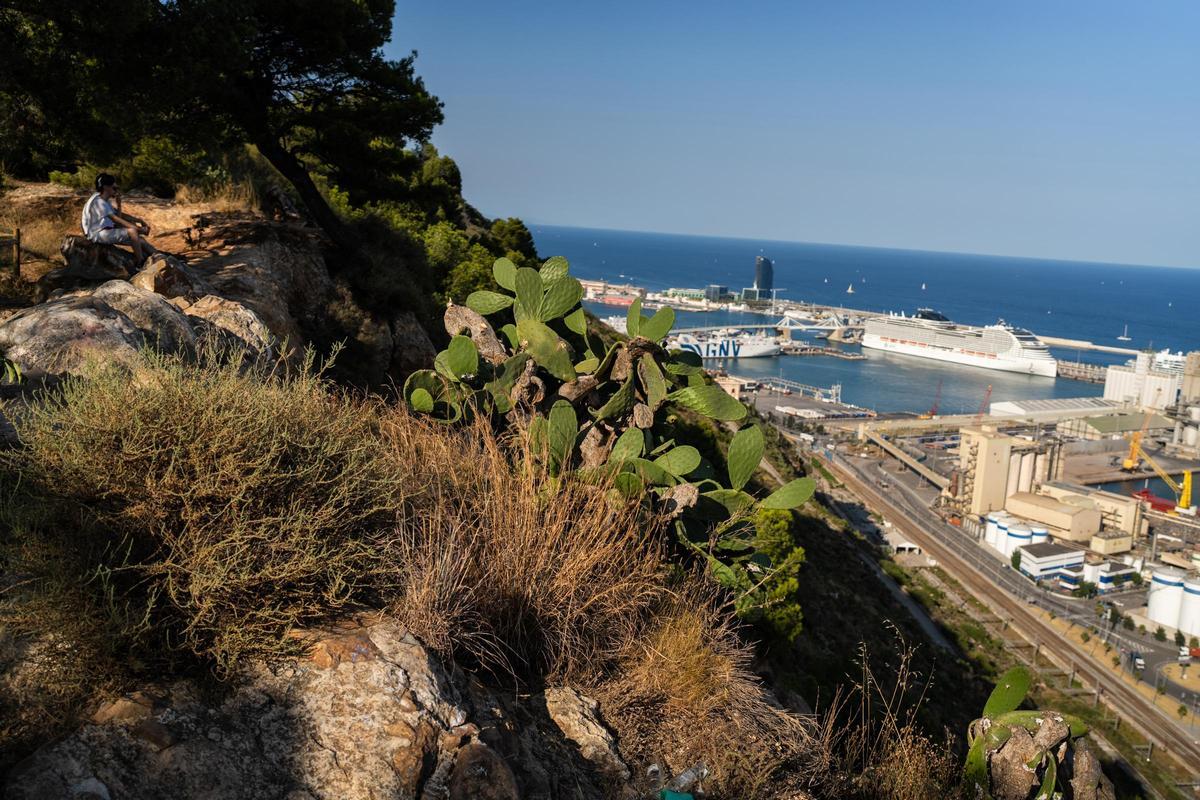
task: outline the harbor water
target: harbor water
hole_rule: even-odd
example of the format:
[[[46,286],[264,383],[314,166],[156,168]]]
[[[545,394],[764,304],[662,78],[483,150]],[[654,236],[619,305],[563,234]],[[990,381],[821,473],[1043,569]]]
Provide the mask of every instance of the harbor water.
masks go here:
[[[1200,328],[1193,313],[1200,294],[1200,270],[1087,263],[782,242],[540,226],[531,228],[541,255],[565,255],[577,277],[635,284],[653,291],[718,283],[735,291],[752,284],[755,255],[773,259],[779,298],[881,311],[913,311],[919,307],[934,307],[959,323],[985,325],[1001,319],[1045,335],[1125,347],[1181,350],[1200,349]],[[880,411],[927,411],[941,382],[940,413],[975,413],[990,384],[992,401],[1101,395],[1103,387],[1085,382],[1020,375],[844,346],[867,357],[856,361],[820,356],[785,356],[729,362],[730,371],[749,376],[778,376],[813,385],[842,384],[845,401]],[[726,312],[680,313],[678,327],[760,324],[774,320],[760,315]],[[1055,350],[1056,358],[1096,363],[1124,363],[1126,356]],[[618,306],[589,305],[599,317],[625,314]],[[1131,342],[1116,341],[1127,324]]]

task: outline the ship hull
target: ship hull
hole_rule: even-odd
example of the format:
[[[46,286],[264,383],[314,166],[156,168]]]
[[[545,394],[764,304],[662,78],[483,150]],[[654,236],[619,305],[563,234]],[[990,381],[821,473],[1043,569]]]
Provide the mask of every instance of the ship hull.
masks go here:
[[[869,333],[864,335],[861,343],[862,347],[917,357],[1002,371],[1035,375],[1052,378],[1057,376],[1057,362],[1052,359],[1030,359],[1001,355],[989,356],[973,355],[949,349],[886,340],[878,335]]]
[[[715,340],[683,342],[676,340],[667,343],[669,347],[694,353],[706,360],[769,357],[778,356],[782,350],[780,344],[739,340],[735,338],[723,338]]]

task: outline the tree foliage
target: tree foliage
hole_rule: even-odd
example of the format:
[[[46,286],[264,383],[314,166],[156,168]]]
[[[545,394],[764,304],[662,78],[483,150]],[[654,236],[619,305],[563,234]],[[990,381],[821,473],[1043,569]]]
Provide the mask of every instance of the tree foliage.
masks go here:
[[[393,147],[425,140],[442,118],[441,105],[414,72],[414,54],[399,60],[387,60],[381,50],[391,35],[393,0],[189,0],[169,3],[135,0],[121,4],[119,13],[98,13],[93,7],[53,0],[38,3],[20,0],[0,8],[0,96],[13,110],[1,120],[2,158],[26,169],[69,157],[103,161],[129,150],[142,135],[169,135],[177,141],[211,149],[243,140],[252,144],[294,187],[315,218],[339,246],[352,251],[357,247],[314,183],[306,162],[317,161],[338,175],[361,172],[384,143]],[[33,142],[40,133],[51,133],[46,145]]]

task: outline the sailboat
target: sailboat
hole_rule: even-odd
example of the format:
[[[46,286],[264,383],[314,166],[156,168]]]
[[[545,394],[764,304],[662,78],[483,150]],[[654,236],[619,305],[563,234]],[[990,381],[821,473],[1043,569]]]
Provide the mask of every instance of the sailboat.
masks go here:
[[[853,284],[850,284],[847,290],[846,290],[848,294],[852,294],[854,293],[854,289]]]
[[[922,292],[926,290],[926,284],[924,283],[922,283],[921,288]]]
[[[1125,341],[1123,342],[1131,341],[1131,338],[1128,334],[1128,326],[1127,323],[1124,327],[1123,335],[1116,337],[1118,341]]]

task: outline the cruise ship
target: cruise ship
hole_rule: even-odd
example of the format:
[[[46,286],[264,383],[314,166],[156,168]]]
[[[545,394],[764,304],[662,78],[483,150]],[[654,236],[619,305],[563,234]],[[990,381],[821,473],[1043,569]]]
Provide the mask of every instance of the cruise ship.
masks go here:
[[[862,343],[863,347],[991,369],[1050,377],[1057,376],[1057,363],[1046,346],[1030,331],[1000,322],[994,325],[979,327],[957,324],[932,309],[922,308],[913,316],[893,315],[866,319]]]

